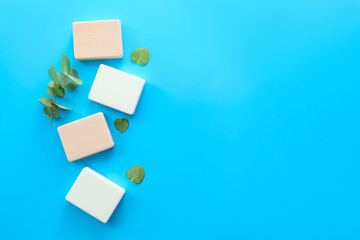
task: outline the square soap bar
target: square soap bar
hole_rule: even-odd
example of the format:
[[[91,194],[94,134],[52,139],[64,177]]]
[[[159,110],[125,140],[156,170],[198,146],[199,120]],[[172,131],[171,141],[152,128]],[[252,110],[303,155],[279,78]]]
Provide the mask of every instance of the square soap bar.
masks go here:
[[[145,80],[116,69],[110,67],[105,65],[101,64],[99,68],[91,89],[89,95],[89,99],[96,102],[115,109],[121,111],[130,115],[134,114],[137,105],[143,89],[145,82]]]
[[[125,193],[124,189],[100,174],[89,168],[85,167],[80,174],[65,198],[66,200],[102,222],[106,223],[110,217]]]
[[[121,26],[120,20],[106,20],[104,21],[98,21],[76,22],[73,23],[73,32],[74,54],[76,59],[81,60],[101,59],[118,58],[123,58],[123,48]]]
[[[58,127],[58,130],[62,144],[64,148],[68,161],[74,161],[88,156],[105,150],[114,147],[114,142],[107,123],[105,117],[103,113],[98,113],[93,115],[92,115],[70,123],[66,124],[62,126]]]

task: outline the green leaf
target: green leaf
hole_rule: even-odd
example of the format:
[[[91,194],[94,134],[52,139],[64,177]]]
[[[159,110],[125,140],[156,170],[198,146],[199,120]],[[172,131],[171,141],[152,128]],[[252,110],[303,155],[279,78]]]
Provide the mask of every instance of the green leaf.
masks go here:
[[[79,85],[73,81],[66,75],[61,71],[60,71],[58,75],[61,80],[62,78],[62,86],[65,90],[72,91]],[[71,70],[70,75],[76,78],[79,78],[78,74],[76,70],[71,68]]]
[[[60,86],[53,81],[51,81],[47,84],[49,88],[54,87]]]
[[[130,168],[129,168],[127,172],[126,173],[127,178],[134,182],[134,183],[139,184],[142,182],[145,176],[145,172],[143,167],[139,166],[134,166]]]
[[[83,83],[83,81],[77,78],[65,73],[66,76],[68,77],[74,82],[79,85],[82,85]]]
[[[60,84],[60,81],[58,75],[54,66],[52,66],[52,67],[48,69],[48,73],[50,77],[55,83]]]
[[[47,117],[54,118],[59,118],[59,112],[57,107],[55,106],[45,106],[44,108],[44,112]]]
[[[139,47],[141,48],[137,48],[131,55],[131,60],[136,63],[143,65],[146,65],[148,62],[150,57],[148,49],[145,47]]]
[[[48,94],[52,96],[55,96],[55,93],[49,88],[48,87],[46,91],[47,93]]]
[[[38,101],[46,106],[51,106],[52,103],[54,103],[54,100],[50,98],[40,98]]]
[[[79,76],[76,70],[71,68],[71,70],[70,75],[74,77],[79,79]]]
[[[55,87],[51,87],[50,89],[54,94],[55,95],[61,97],[65,97],[64,91],[60,89]]]
[[[115,127],[118,131],[122,133],[126,131],[127,130],[129,125],[129,121],[125,118],[119,118],[117,119],[116,119],[114,123]]]
[[[70,62],[67,56],[65,55],[67,54],[62,54],[61,63],[61,67],[62,71],[66,74],[70,74],[71,71],[70,66]]]
[[[46,92],[50,95],[52,96],[56,96],[65,97],[65,93],[64,89],[60,86],[56,87],[58,88],[54,87],[51,87],[47,88]]]
[[[52,105],[65,110],[71,110],[73,109],[64,106],[56,103],[54,102],[52,102],[51,105]]]
[[[54,82],[55,81],[51,81],[48,83],[48,87],[47,92],[49,95],[57,95],[55,96],[65,97],[65,92],[63,88],[59,85]]]

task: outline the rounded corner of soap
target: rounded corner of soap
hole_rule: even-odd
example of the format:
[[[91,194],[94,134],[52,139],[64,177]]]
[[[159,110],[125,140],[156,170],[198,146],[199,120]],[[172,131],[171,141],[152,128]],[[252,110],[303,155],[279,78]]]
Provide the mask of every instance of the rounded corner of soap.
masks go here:
[[[134,115],[135,111],[135,108],[134,110],[127,112],[125,112],[129,115]]]
[[[106,224],[107,223],[109,219],[102,220],[98,219],[103,223]]]
[[[119,46],[114,57],[115,58],[123,58],[124,57],[123,46],[121,46],[123,45]]]
[[[91,95],[91,91],[88,96],[88,99],[92,101],[93,101]]]
[[[79,61],[85,60],[83,58],[79,57],[79,56],[75,51],[74,54],[74,58]]]
[[[108,67],[108,66],[104,64],[100,64],[98,70],[98,71],[107,67]]]
[[[90,168],[86,166],[86,168],[85,166],[82,170],[82,172],[86,171],[90,171],[91,169]]]

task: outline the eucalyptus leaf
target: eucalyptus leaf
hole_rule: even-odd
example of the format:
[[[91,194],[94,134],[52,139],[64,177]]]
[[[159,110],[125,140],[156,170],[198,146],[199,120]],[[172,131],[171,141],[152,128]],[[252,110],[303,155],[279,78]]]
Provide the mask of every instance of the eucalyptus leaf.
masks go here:
[[[79,77],[78,73],[75,69],[71,68],[71,70],[70,75],[74,77],[79,79]]]
[[[47,94],[52,95],[50,96],[55,96],[56,95],[50,88],[46,88],[48,89],[46,90]]]
[[[44,112],[47,117],[54,118],[59,118],[59,112],[57,107],[55,106],[45,106],[44,108]]]
[[[124,118],[119,118],[117,119],[116,119],[114,123],[115,127],[118,131],[122,133],[126,131],[128,129],[129,123],[128,119]]]
[[[127,178],[134,182],[134,183],[139,184],[142,182],[145,176],[145,172],[143,167],[139,166],[134,166],[130,168],[129,168],[127,172],[126,173]]]
[[[150,57],[148,49],[145,47],[138,47],[131,55],[131,60],[136,63],[143,65],[146,65],[148,62]]]
[[[66,75],[61,71],[60,71],[58,75],[59,77],[62,81],[62,86],[65,90],[69,91],[73,91],[79,85],[73,81]],[[76,78],[79,78],[78,74],[76,70],[71,68],[71,70],[70,75]]]
[[[83,81],[77,78],[65,73],[66,76],[68,77],[77,84],[80,85],[84,84],[83,83]]]
[[[50,89],[56,86],[60,86],[58,85],[53,81],[50,81],[48,84],[48,89],[45,91],[50,95],[54,96],[57,94],[55,92]]]
[[[38,101],[46,106],[51,106],[52,103],[54,103],[54,100],[50,98],[40,98]]]
[[[67,56],[65,56],[67,55],[63,53],[62,55],[61,62],[61,67],[62,71],[66,74],[70,74],[71,71],[70,66],[70,62]]]
[[[54,87],[50,87],[50,89],[54,94],[55,95],[61,97],[65,97],[65,94],[63,89],[59,86],[59,88]]]
[[[55,87],[60,86],[53,81],[51,81],[47,84],[49,88],[51,87]]]
[[[58,75],[54,66],[53,65],[50,69],[49,67],[48,73],[50,77],[55,83],[60,84],[60,81]]]
[[[56,103],[54,102],[52,102],[51,105],[52,105],[65,110],[71,110],[73,109],[64,106]]]
[[[49,95],[53,95],[63,97],[65,97],[65,92],[63,88],[59,85],[54,82],[55,81],[51,81],[48,83],[48,87],[47,92]]]

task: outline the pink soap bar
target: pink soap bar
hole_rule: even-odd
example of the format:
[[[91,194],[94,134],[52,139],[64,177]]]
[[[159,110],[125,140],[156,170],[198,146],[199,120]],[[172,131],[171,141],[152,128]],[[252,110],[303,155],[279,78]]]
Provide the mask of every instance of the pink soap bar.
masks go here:
[[[77,160],[113,147],[114,146],[114,142],[107,123],[105,117],[103,113],[99,113],[92,115],[70,123],[64,125],[59,127],[58,128],[59,135],[67,157],[70,162]]]
[[[123,58],[123,48],[121,26],[120,20],[105,20],[103,21],[98,21],[76,22],[73,23],[73,32],[74,54],[76,59],[81,60],[99,59],[118,58]]]

